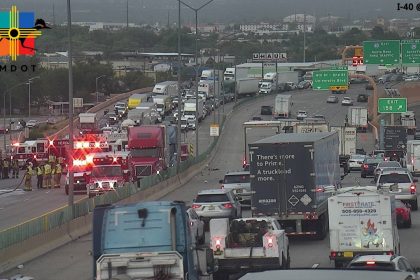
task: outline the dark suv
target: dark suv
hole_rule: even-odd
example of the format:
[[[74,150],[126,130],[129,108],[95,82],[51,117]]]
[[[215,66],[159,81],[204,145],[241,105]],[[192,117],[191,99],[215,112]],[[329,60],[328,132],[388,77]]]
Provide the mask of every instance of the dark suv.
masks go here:
[[[261,110],[260,114],[263,115],[272,115],[272,106],[267,106],[263,105],[265,106],[261,106]]]
[[[362,165],[361,172],[361,177],[363,178],[367,178],[365,177],[370,176],[374,177],[375,175],[375,170],[380,162],[384,161],[383,160],[382,158],[366,158],[363,163]]]
[[[357,102],[368,102],[368,95],[366,94],[359,94],[357,98]]]

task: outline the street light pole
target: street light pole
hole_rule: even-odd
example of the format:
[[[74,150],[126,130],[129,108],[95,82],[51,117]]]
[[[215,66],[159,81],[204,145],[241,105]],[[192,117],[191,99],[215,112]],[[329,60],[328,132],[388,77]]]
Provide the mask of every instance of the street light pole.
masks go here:
[[[28,96],[29,100],[28,109],[28,116],[30,119],[31,115],[31,84],[33,80],[40,78],[41,77],[38,76],[28,79],[28,83],[27,81],[28,87]]]
[[[98,83],[99,79],[104,78],[102,77],[106,77],[106,75],[102,75],[98,77],[96,77],[95,82],[96,98],[96,103],[99,103],[99,98]]]
[[[198,57],[198,12],[203,8],[215,0],[210,0],[205,3],[198,8],[194,8],[188,4],[180,0],[178,0],[181,5],[181,3],[190,9],[195,12],[195,65],[196,63],[195,68],[196,69],[195,74],[195,87],[196,97],[195,95],[196,103],[195,121],[195,125],[196,131],[195,129],[196,138],[195,153],[195,157],[198,157],[199,153],[199,149],[198,124],[198,80],[199,82],[198,74],[199,70]]]
[[[178,123],[177,144],[177,175],[180,171],[181,151],[181,108],[182,104],[181,87],[181,26],[180,28],[181,22],[181,2],[182,1],[178,0],[178,31],[177,29],[178,35],[178,67],[177,71],[178,87]]]
[[[73,161],[72,157],[74,145],[73,140],[74,129],[73,128],[73,80],[72,57],[71,30],[71,0],[67,0],[67,22],[68,44],[68,62],[69,94],[69,145],[68,153],[67,157],[68,161],[69,185],[68,205],[71,211],[71,217],[73,217],[74,192],[74,182]]]

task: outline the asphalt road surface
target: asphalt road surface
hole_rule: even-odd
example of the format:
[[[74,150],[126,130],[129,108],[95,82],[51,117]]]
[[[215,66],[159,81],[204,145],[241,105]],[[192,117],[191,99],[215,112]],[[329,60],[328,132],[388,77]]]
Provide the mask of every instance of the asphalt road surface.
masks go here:
[[[0,230],[2,230],[21,223],[49,212],[68,204],[68,197],[65,193],[64,188],[65,180],[65,176],[62,176],[62,189],[40,190],[36,189],[36,177],[32,178],[33,192],[25,192],[22,190],[23,186],[23,179],[24,171],[21,171],[19,179],[0,179]],[[211,115],[207,116],[199,125],[199,153],[204,152],[213,140],[210,136],[210,124],[215,119],[217,120],[217,110],[214,110],[215,116]],[[191,143],[195,146],[195,139],[196,131],[190,131],[182,134],[182,140],[187,143]],[[224,112],[227,113],[232,109],[234,103],[225,104]],[[103,110],[97,113],[100,118],[99,123],[107,122],[104,117]],[[85,197],[85,195],[75,195],[74,200],[76,201]],[[222,107],[220,107],[220,114],[223,113]],[[111,112],[112,106],[107,109]]]
[[[181,188],[165,196],[161,200],[184,200],[189,204],[199,190],[219,187],[218,180],[222,178],[225,172],[229,170],[240,170],[243,154],[243,134],[242,123],[255,116],[259,116],[260,105],[270,105],[274,103],[274,96],[268,96],[238,109],[224,128],[220,146],[209,168],[204,170]],[[92,277],[91,235],[86,235],[80,239],[68,244],[24,265],[22,269],[16,269],[7,273],[6,277],[20,273],[40,279],[91,279]],[[326,104],[326,99],[329,93],[325,92],[306,90],[292,92],[294,105],[293,110],[295,114],[297,110],[306,110],[310,114],[323,114],[332,125],[343,125],[348,109],[338,104]],[[322,267],[334,267],[328,258],[329,252],[329,237],[321,241],[316,241],[307,239],[291,239],[291,267],[310,267],[314,264],[318,264]],[[400,229],[401,253],[407,257],[414,266],[420,266],[420,256],[418,252],[420,248],[416,236],[420,234],[419,212],[412,212],[412,219],[413,224],[411,229]],[[360,172],[351,172],[343,181],[343,186],[360,185],[371,185],[371,179],[360,178]],[[362,147],[367,151],[374,150],[374,142],[372,133],[358,134],[358,147]],[[356,85],[351,87],[347,94],[355,99],[358,93],[365,92],[363,85]],[[366,102],[362,104],[355,103],[355,106],[366,106]]]

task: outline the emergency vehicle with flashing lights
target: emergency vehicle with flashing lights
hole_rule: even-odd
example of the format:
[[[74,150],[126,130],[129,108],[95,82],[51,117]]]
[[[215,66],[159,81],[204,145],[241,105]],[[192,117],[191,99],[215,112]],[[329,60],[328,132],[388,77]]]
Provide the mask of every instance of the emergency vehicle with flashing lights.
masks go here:
[[[35,140],[32,140],[21,143],[14,143],[12,149],[12,159],[18,159],[18,163],[20,168],[24,168],[28,161],[35,161],[39,163],[48,161],[49,156],[48,153],[48,141],[45,139],[39,139]]]
[[[74,188],[74,194],[86,194],[87,190],[86,186],[90,179],[93,163],[93,158],[94,154],[102,152],[107,152],[109,148],[108,143],[101,138],[96,136],[87,136],[80,138],[74,140],[74,146],[72,155],[73,159]],[[69,174],[67,171],[65,190],[66,194],[70,193],[69,192]]]
[[[93,162],[91,172],[87,186],[87,192],[89,197],[93,197],[107,192],[112,191],[119,187],[123,187],[125,183],[129,181],[129,171],[127,163],[127,159],[129,152],[105,152],[93,155]]]
[[[279,269],[286,269],[290,267],[289,241],[285,231],[273,217],[255,217],[253,218],[243,218],[230,220],[227,218],[210,220],[210,247],[213,252],[214,258],[218,266],[217,274],[222,274],[227,275],[235,273],[240,270],[242,272],[249,272],[262,270]]]

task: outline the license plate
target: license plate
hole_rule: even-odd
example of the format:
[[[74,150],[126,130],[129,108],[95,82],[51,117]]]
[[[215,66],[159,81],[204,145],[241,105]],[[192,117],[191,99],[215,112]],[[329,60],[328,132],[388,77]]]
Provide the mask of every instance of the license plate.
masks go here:
[[[344,254],[344,257],[348,257],[353,258],[353,252],[344,252],[343,256]]]
[[[215,210],[215,207],[214,206],[210,206],[209,205],[208,210]]]

